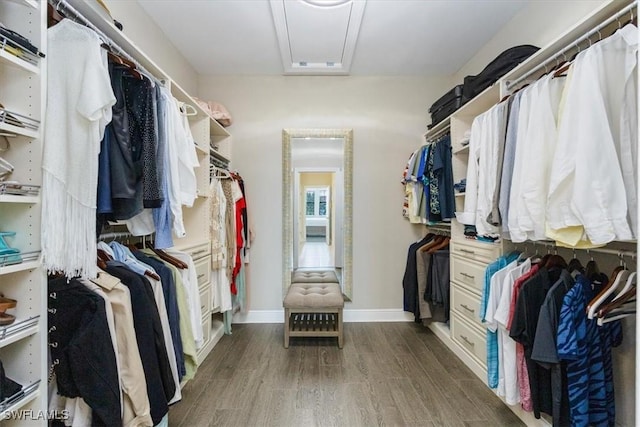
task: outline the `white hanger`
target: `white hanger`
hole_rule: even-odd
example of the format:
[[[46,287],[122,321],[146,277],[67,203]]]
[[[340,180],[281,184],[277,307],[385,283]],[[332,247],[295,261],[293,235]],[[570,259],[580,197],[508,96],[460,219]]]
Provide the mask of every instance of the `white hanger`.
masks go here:
[[[199,113],[198,112],[195,107],[189,104],[185,103],[181,103],[181,108],[185,110],[182,113],[183,115],[188,116],[195,116]]]
[[[624,286],[618,293],[614,299],[614,302],[621,295],[625,293],[629,290],[630,290],[632,286],[635,286],[636,282],[637,273],[635,271],[630,274],[629,275]]]
[[[609,287],[604,290],[602,294],[597,297],[591,304],[588,311],[587,315],[589,319],[593,319],[601,304],[605,302],[608,297],[612,294],[619,285],[629,277],[631,273],[627,270],[621,270],[616,276],[613,284]],[[635,271],[633,274],[635,275]]]

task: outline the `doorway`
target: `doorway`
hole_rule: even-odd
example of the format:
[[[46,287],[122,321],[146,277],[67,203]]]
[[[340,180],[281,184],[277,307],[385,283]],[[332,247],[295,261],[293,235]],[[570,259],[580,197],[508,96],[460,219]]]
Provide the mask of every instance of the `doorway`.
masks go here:
[[[295,171],[295,222],[294,226],[295,268],[323,269],[339,267],[339,252],[336,243],[340,241],[339,222],[341,186],[341,171],[331,168],[316,169],[306,168],[300,168]]]

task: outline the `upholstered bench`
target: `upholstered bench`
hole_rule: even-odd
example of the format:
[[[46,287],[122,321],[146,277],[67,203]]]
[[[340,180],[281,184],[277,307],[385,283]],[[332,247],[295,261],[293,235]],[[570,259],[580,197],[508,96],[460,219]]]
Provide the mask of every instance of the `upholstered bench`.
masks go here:
[[[284,338],[284,347],[288,349],[290,337],[338,337],[338,348],[343,348],[343,315],[344,301],[340,287],[337,283],[292,283],[283,302],[285,313]]]
[[[291,283],[338,283],[338,279],[334,270],[297,270],[292,273],[292,278]]]

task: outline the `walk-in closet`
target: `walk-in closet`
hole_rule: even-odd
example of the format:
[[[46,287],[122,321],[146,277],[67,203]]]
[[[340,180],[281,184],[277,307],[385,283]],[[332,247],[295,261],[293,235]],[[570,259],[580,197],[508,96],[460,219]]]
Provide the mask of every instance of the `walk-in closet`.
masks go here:
[[[0,424],[10,426],[128,426],[478,426],[631,427],[639,424],[636,292],[638,261],[638,9],[636,0],[553,1],[515,0],[1,0],[0,5]]]

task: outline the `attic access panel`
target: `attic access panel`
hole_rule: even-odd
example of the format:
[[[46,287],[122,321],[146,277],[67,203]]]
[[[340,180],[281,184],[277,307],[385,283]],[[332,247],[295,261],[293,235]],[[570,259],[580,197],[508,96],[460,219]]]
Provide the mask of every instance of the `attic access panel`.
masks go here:
[[[280,51],[285,75],[345,75],[349,73],[366,1],[367,0],[270,0],[273,19],[279,43]]]

